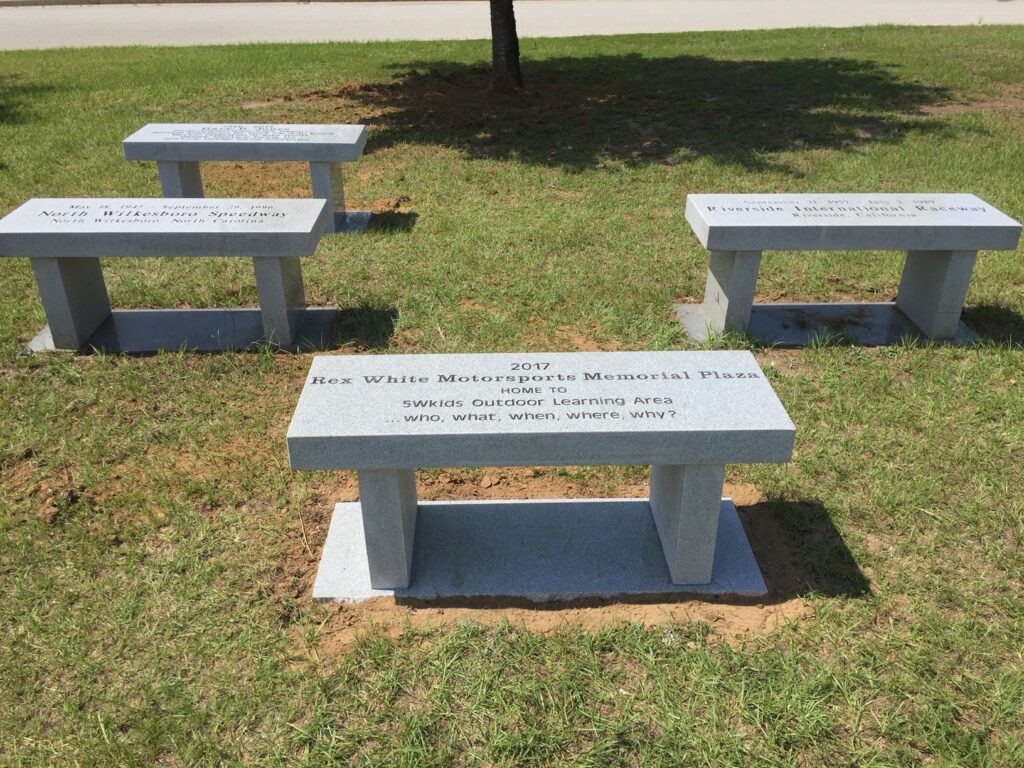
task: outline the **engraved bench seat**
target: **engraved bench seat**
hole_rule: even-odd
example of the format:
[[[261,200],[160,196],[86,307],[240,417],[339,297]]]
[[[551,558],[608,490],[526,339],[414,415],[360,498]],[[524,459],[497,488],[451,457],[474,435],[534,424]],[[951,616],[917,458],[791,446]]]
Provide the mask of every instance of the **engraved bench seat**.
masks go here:
[[[867,344],[892,344],[906,335],[967,342],[974,338],[960,318],[978,250],[1014,250],[1019,242],[1022,225],[972,194],[835,194],[700,194],[687,196],[686,218],[702,245],[711,252],[703,305],[679,305],[676,310],[689,335],[700,341],[713,332],[743,332],[767,344],[803,346],[817,337],[839,333]],[[904,250],[907,255],[895,303],[754,305],[754,293],[763,250]]]
[[[600,352],[574,353],[362,356],[319,356],[314,359],[286,437],[293,469],[356,469],[358,474],[362,534],[372,589],[402,589],[410,586],[418,507],[415,468],[447,467],[652,464],[650,508],[667,565],[666,584],[705,585],[712,579],[726,463],[787,462],[792,452],[795,428],[750,352]],[[340,513],[336,510],[314,597],[352,597],[321,587],[331,570],[352,570],[353,564],[328,563],[332,539],[353,533],[336,530]]]

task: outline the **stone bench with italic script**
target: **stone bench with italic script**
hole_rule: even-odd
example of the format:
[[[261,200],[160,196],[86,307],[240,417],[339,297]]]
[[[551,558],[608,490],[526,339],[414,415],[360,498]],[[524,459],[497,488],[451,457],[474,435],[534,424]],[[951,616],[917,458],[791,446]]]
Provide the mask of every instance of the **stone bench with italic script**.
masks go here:
[[[223,124],[185,123],[181,124],[148,124],[124,140],[123,144],[126,160],[156,160],[164,197],[203,197],[203,186],[199,163],[203,161],[256,161],[261,162],[300,161],[309,163],[313,198],[328,200],[333,213],[325,225],[325,232],[354,233],[366,230],[371,212],[346,210],[341,163],[358,161],[366,143],[366,126],[341,124]]]
[[[790,459],[796,430],[751,353],[730,352],[635,352],[350,356],[317,356],[313,362],[286,437],[293,469],[356,469],[360,503],[337,506],[313,596],[320,598],[355,599],[385,588],[425,595],[508,592],[565,597],[589,593],[575,581],[591,577],[577,572],[593,568],[602,594],[627,591],[643,568],[657,569],[640,591],[700,590],[715,579],[725,585],[721,591],[744,591],[729,587],[729,558],[744,548],[749,562],[750,550],[732,507],[721,499],[726,463],[785,462]],[[624,539],[649,526],[648,552],[660,550],[656,563],[640,552],[619,552],[614,541],[595,543],[602,553],[578,568],[567,565],[581,552],[571,549],[572,538],[589,541],[600,534],[601,519],[601,508],[574,534],[568,532],[578,506],[553,503],[525,530],[507,531],[517,514],[527,514],[541,502],[488,508],[494,519],[484,525],[472,509],[456,508],[449,523],[421,520],[425,537],[447,551],[458,565],[430,563],[436,552],[420,552],[414,570],[414,537],[419,541],[417,518],[436,509],[417,502],[415,468],[453,467],[652,464],[650,500],[626,500],[638,514],[620,535]],[[526,538],[539,550],[565,546],[547,559],[533,553],[511,554]],[[738,542],[723,546],[719,522],[728,511]],[[516,590],[493,574],[516,557],[505,581],[520,584]],[[568,582],[542,583],[549,573],[560,567]],[[474,564],[473,553],[498,553]],[[474,588],[472,574],[481,572],[485,583]],[[454,526],[450,533],[437,533],[441,524]]]
[[[978,197],[967,194],[830,194],[699,194],[687,196],[686,218],[703,246],[711,252],[703,304],[677,306],[678,314],[690,336],[701,341],[711,333],[731,331],[746,333],[764,343],[791,346],[804,346],[818,337],[840,334],[866,344],[889,344],[909,336],[968,342],[974,337],[960,319],[978,250],[1014,250],[1020,239],[1021,225]],[[754,304],[754,294],[763,250],[903,250],[907,254],[895,303]]]
[[[329,333],[337,310],[329,308],[306,309],[299,257],[314,255],[328,216],[325,200],[93,198],[32,199],[0,220],[0,257],[27,257],[31,262],[49,325],[28,345],[34,350],[96,348],[114,352],[147,352],[186,349],[206,350],[241,349],[259,341],[293,347],[304,339],[312,346],[321,346]],[[260,309],[160,309],[112,310],[100,260],[109,257],[251,257],[260,301]]]

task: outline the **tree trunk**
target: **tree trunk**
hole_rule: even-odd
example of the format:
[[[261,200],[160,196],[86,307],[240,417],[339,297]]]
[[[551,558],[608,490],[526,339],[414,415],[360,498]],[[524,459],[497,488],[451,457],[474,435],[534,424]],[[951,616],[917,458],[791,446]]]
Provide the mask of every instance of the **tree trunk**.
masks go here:
[[[492,86],[497,90],[517,90],[522,88],[523,82],[520,67],[520,58],[519,45],[512,0],[490,0],[490,11],[492,42]]]

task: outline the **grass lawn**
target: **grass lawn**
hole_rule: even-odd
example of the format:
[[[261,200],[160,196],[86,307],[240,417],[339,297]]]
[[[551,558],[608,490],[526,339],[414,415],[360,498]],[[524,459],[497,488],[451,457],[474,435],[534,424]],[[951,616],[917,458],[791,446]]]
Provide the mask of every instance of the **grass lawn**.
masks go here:
[[[6,765],[872,765],[1024,766],[1024,350],[1024,268],[1019,251],[980,255],[965,318],[985,340],[978,347],[754,349],[798,429],[795,459],[787,466],[730,467],[729,475],[772,593],[765,599],[531,609],[314,606],[308,592],[332,503],[355,495],[352,473],[292,473],[283,436],[311,358],[271,353],[134,357],[25,354],[22,344],[45,323],[27,260],[4,260],[0,278],[0,763]],[[327,238],[304,266],[310,303],[342,306],[341,353],[687,348],[670,305],[702,297],[707,258],[681,215],[686,192],[972,191],[1020,221],[1024,213],[1024,28],[878,28],[523,41],[527,95],[500,97],[486,93],[488,42],[253,46],[0,53],[0,214],[35,196],[157,196],[155,164],[123,161],[120,139],[150,121],[366,122],[370,132],[365,158],[345,170],[349,203],[380,214],[365,236]],[[117,260],[104,264],[114,306],[256,306],[255,283],[247,260]],[[896,293],[900,253],[771,254],[764,258],[758,300],[886,300]],[[645,467],[422,471],[422,498],[644,494]],[[305,196],[303,165],[205,164],[209,196]]]

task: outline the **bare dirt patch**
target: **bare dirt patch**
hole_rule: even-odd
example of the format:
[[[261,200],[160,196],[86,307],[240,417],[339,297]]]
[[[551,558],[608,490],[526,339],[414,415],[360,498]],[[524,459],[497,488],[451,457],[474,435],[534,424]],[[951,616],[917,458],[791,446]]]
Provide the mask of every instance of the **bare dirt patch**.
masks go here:
[[[804,361],[806,350],[800,349],[774,348],[766,348],[756,351],[755,356],[761,368],[773,370],[783,375],[792,375],[809,370],[813,367]]]
[[[733,644],[752,634],[770,633],[789,622],[806,620],[812,609],[794,588],[798,578],[787,579],[785,565],[794,559],[786,540],[771,521],[752,522],[764,497],[750,484],[726,484],[725,492],[738,506],[760,563],[776,560],[784,565],[766,572],[770,594],[761,600],[683,596],[662,596],[625,600],[589,600],[566,603],[534,604],[490,598],[466,604],[399,604],[390,596],[355,603],[326,604],[329,615],[317,634],[314,646],[307,646],[299,625],[293,629],[293,648],[299,656],[327,662],[347,652],[362,635],[373,633],[396,637],[409,629],[447,628],[469,620],[490,627],[506,621],[532,632],[549,633],[573,627],[596,629],[628,621],[650,627],[675,623],[706,622],[719,639]],[[456,470],[442,471],[435,476],[418,478],[419,494],[422,499],[577,498],[602,496],[599,490],[559,475],[530,468],[489,469],[480,476]],[[354,474],[346,473],[337,486],[318,492],[303,509],[304,533],[290,537],[276,577],[292,585],[291,597],[302,603],[311,604],[311,588],[333,501],[358,495]],[[626,483],[615,488],[610,495],[622,497],[646,497],[646,485]]]
[[[208,162],[203,164],[201,170],[207,193],[212,197],[280,198],[310,197],[311,185],[309,175],[309,164],[302,162]]]
[[[76,478],[70,465],[64,463],[36,482],[31,481],[37,470],[34,449],[26,449],[13,463],[4,480],[4,491],[11,494],[12,498],[29,501],[35,509],[36,516],[47,527],[56,525],[65,511],[82,500],[91,505],[101,501],[105,494],[105,490],[96,491],[89,489]]]
[[[621,343],[617,340],[606,336],[598,324],[594,324],[591,328],[583,329],[567,326],[558,327],[555,331],[555,337],[556,345],[560,348],[567,348],[577,351],[616,351],[622,348]]]
[[[30,489],[30,493],[34,495],[39,504],[36,516],[47,526],[54,525],[63,511],[80,500],[86,492],[85,486],[75,481],[69,469],[64,467],[64,478],[41,482]]]
[[[202,173],[208,194],[212,197],[279,198],[303,198],[311,196],[311,184],[308,164],[303,162],[211,162],[203,164]],[[372,225],[376,228],[386,228],[400,222],[402,208],[411,200],[408,195],[401,194],[367,202],[353,195],[346,195],[346,207],[353,210],[368,210],[373,214]]]
[[[12,489],[23,489],[29,485],[35,468],[34,460],[35,448],[27,448],[19,454],[0,457],[0,470],[5,471],[4,487]]]
[[[346,653],[363,634],[382,634],[395,638],[408,629],[443,629],[465,622],[474,622],[491,628],[506,622],[532,632],[546,634],[572,628],[595,630],[626,622],[641,624],[646,627],[703,622],[710,626],[714,636],[727,643],[737,643],[752,634],[767,634],[789,622],[803,620],[811,612],[802,599],[797,599],[774,605],[758,604],[753,605],[718,603],[705,599],[685,598],[675,602],[583,602],[566,605],[546,604],[535,607],[462,607],[416,608],[396,605],[392,598],[376,598],[357,604],[340,604],[330,607],[333,613],[318,635],[315,648],[298,650],[304,654],[313,654],[322,663]]]
[[[555,328],[553,332],[544,328],[544,322],[541,318],[534,316],[527,321],[526,326],[534,330],[524,337],[526,346],[533,351],[617,351],[628,349],[622,342],[606,333],[598,321],[577,325],[566,325]],[[464,311],[493,311],[472,300],[466,300],[459,305]]]
[[[1024,84],[999,84],[1000,93],[991,98],[976,100],[958,99],[931,105],[923,106],[918,113],[929,116],[942,116],[971,113],[999,113],[1009,111],[1024,110]]]
[[[625,348],[622,342],[605,332],[599,321],[594,321],[584,324],[559,326],[552,331],[537,330],[529,336],[530,348],[535,350],[550,349],[556,351],[618,351]],[[531,317],[528,326],[542,328],[543,324],[540,318]]]
[[[410,197],[407,195],[399,195],[394,197],[378,199],[369,204],[368,208],[373,214],[378,215],[399,210],[404,204],[410,202]]]

